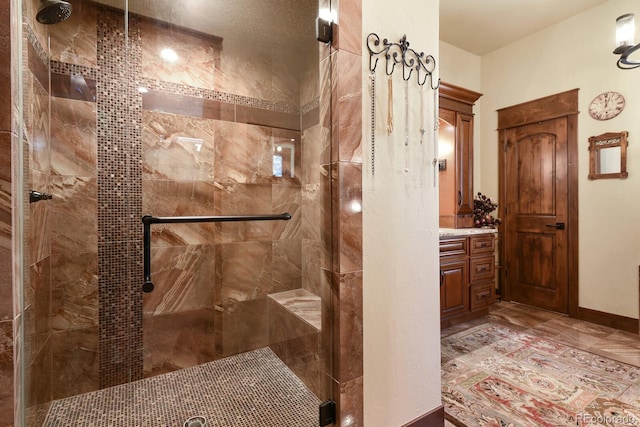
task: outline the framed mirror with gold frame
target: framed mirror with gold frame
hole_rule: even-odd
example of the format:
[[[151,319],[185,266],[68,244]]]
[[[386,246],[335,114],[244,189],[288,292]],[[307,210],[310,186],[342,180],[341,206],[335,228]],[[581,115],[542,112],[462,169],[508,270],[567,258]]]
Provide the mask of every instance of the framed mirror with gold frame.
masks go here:
[[[621,132],[610,132],[595,136],[589,137],[589,154],[590,162],[588,179],[592,180],[599,179],[610,179],[615,178],[622,179],[627,178],[628,175],[626,167],[628,138],[628,132],[623,131]]]

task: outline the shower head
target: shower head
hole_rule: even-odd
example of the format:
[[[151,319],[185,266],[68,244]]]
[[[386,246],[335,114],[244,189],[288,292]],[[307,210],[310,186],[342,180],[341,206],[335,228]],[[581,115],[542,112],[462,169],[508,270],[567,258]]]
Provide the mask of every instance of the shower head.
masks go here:
[[[67,19],[71,14],[72,10],[72,6],[69,2],[61,0],[42,0],[36,16],[37,21],[42,24],[50,25],[59,23]]]

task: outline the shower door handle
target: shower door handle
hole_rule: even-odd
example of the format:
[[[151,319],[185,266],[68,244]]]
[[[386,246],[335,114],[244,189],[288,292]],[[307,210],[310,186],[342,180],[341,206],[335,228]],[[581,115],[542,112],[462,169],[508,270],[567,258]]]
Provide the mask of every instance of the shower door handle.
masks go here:
[[[147,293],[152,292],[155,287],[151,280],[151,232],[150,228],[152,224],[192,223],[215,222],[233,222],[256,221],[279,220],[288,220],[292,218],[291,214],[284,212],[285,213],[273,215],[250,215],[228,216],[194,216],[172,217],[155,217],[148,215],[142,216],[143,230],[143,259],[144,281],[142,287],[143,292]]]

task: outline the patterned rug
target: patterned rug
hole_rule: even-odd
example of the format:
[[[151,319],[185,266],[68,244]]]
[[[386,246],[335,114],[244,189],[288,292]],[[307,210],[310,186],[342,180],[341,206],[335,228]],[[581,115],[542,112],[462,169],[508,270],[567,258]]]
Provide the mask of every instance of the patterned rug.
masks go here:
[[[640,368],[593,354],[553,341],[494,324],[484,324],[442,339],[442,398],[447,419],[459,426],[519,427],[525,426],[640,426]]]

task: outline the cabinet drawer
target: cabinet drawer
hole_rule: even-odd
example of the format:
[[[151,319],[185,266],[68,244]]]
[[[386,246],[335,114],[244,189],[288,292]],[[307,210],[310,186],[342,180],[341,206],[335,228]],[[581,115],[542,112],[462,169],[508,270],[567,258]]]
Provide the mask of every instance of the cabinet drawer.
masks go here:
[[[484,256],[482,257],[470,258],[470,283],[476,283],[486,281],[493,280],[495,276],[495,260],[493,256]]]
[[[477,285],[472,285],[470,289],[470,307],[471,311],[478,310],[489,306],[494,303],[494,282]]]
[[[440,252],[440,257],[446,257],[458,255],[463,255],[463,256],[467,254],[467,238],[453,238],[451,239],[444,239],[440,240],[439,244]]]
[[[475,236],[470,238],[470,253],[472,256],[478,254],[493,254],[495,250],[495,240],[493,234],[486,234],[488,235]]]

